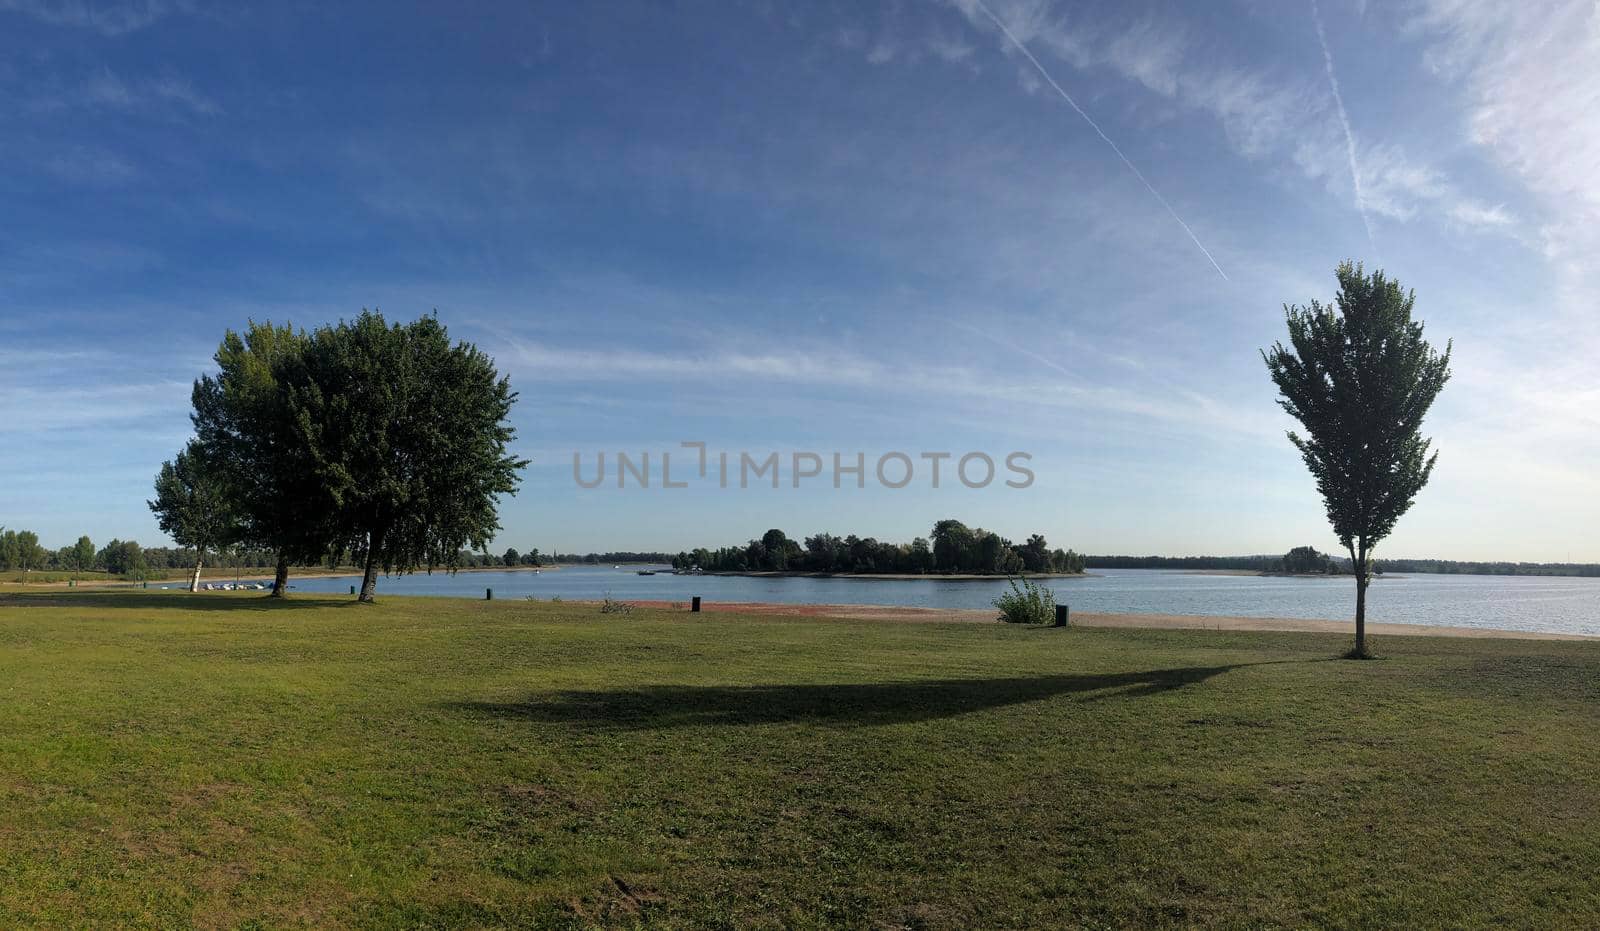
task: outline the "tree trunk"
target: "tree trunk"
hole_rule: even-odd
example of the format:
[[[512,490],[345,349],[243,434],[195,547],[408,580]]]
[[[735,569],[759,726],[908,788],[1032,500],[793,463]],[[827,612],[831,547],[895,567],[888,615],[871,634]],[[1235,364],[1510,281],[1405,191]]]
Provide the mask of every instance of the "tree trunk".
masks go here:
[[[1352,568],[1357,584],[1357,595],[1355,625],[1355,645],[1350,657],[1357,658],[1368,658],[1365,640],[1365,600],[1369,577],[1367,564],[1368,552],[1365,542],[1361,541],[1359,549],[1353,545],[1347,548],[1351,556]]]
[[[287,557],[284,553],[280,552],[277,560],[272,597],[277,598],[286,597],[289,568]]]
[[[1364,626],[1365,622],[1365,603],[1368,581],[1364,568],[1357,578],[1356,631],[1355,652],[1357,657],[1367,657]]]
[[[368,546],[366,555],[363,582],[359,597],[359,602],[370,603],[375,601],[376,567],[377,550],[381,544],[381,534],[369,534]]]
[[[202,560],[197,556],[196,564],[192,576],[190,588],[190,593],[198,593],[202,568]]]

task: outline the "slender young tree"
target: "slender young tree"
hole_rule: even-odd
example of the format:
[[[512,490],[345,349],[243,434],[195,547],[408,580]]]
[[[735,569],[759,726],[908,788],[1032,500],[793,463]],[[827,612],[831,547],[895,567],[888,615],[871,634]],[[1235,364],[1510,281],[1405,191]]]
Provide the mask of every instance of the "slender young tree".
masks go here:
[[[1365,635],[1366,592],[1371,578],[1373,548],[1388,535],[1429,479],[1438,455],[1419,431],[1425,416],[1449,377],[1450,343],[1441,355],[1424,339],[1422,322],[1411,319],[1415,296],[1379,271],[1367,276],[1360,265],[1344,262],[1337,268],[1339,291],[1331,307],[1312,301],[1309,307],[1284,306],[1291,349],[1280,343],[1261,354],[1280,393],[1279,405],[1302,424],[1306,434],[1287,433],[1314,478],[1336,537],[1350,554],[1357,587],[1354,658],[1368,657]]]
[[[208,461],[205,448],[197,441],[193,441],[171,461],[163,463],[155,481],[156,499],[147,502],[160,526],[178,545],[195,549],[195,563],[189,591],[198,592],[203,563],[207,550],[226,546],[236,538],[239,531],[229,503],[227,487],[214,462]]]
[[[377,572],[408,572],[420,567],[457,569],[464,550],[481,551],[497,530],[496,497],[515,493],[520,469],[528,463],[506,452],[515,432],[506,420],[516,397],[489,357],[468,343],[450,344],[446,329],[432,316],[404,325],[389,325],[378,312],[365,312],[354,321],[320,329],[311,336],[306,356],[308,379],[289,393],[300,446],[314,458],[316,477],[331,499],[337,541],[364,563],[361,601],[373,601]]]

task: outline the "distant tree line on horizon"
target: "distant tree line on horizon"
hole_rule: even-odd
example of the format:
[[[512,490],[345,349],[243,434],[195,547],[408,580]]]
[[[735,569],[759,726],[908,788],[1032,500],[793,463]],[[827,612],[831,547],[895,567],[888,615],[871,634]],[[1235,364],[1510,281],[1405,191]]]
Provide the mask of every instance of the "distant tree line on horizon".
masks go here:
[[[116,539],[98,549],[86,534],[73,543],[53,550],[40,545],[37,533],[0,528],[0,571],[61,573],[78,575],[100,573],[131,580],[166,577],[168,570],[189,569],[200,557],[209,565],[225,568],[253,569],[275,565],[276,556],[269,551],[245,548],[229,548],[198,555],[194,549],[179,547],[142,547],[137,541]]]
[[[548,557],[549,562],[557,564],[582,564],[587,565],[631,563],[660,564],[670,563],[673,558],[672,554],[664,552],[638,551],[609,551],[601,553],[575,554],[554,553]]]
[[[1109,555],[1088,555],[1083,558],[1086,568],[1221,570],[1241,570],[1271,572],[1327,572],[1331,574],[1351,574],[1349,557],[1321,553],[1310,547],[1298,547],[1283,556],[1261,555],[1231,556],[1184,556],[1180,557]],[[1600,563],[1544,563],[1497,561],[1460,561],[1433,559],[1394,558],[1373,560],[1373,573],[1453,574],[1600,577]],[[1308,551],[1298,562],[1294,557],[1301,551]]]
[[[1036,533],[1020,545],[982,528],[970,528],[956,519],[937,521],[928,538],[918,537],[908,543],[893,543],[850,535],[843,538],[824,532],[796,541],[777,528],[743,545],[681,552],[669,560],[675,569],[699,568],[708,572],[813,572],[818,573],[965,574],[1082,573],[1084,558],[1070,550],[1052,549],[1042,535]]]

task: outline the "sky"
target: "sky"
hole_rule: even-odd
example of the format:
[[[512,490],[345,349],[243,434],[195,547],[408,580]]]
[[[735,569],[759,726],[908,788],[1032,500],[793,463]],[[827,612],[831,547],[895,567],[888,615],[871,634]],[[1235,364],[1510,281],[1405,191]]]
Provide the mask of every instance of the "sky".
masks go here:
[[[1453,376],[1424,427],[1441,455],[1433,479],[1378,555],[1600,562],[1599,432],[1600,10],[1592,2],[1465,0],[1077,4],[1040,1],[211,4],[178,0],[0,0],[0,525],[36,530],[51,547],[88,535],[165,543],[146,506],[154,473],[189,437],[189,391],[226,331],[255,320],[315,327],[374,308],[399,321],[430,313],[490,354],[518,391],[516,452],[532,460],[495,545],[558,551],[677,549],[738,543],[771,528],[908,540],[944,517],[1091,553],[1236,554],[1337,547],[1259,354],[1284,335],[1283,305],[1330,299],[1341,259],[1383,268],[1410,289],[1433,342],[1453,341]],[[998,477],[977,489],[952,480],[953,464],[969,452],[992,457]],[[650,487],[616,487],[616,453],[651,457]],[[782,457],[778,489],[763,476],[738,487],[738,455]],[[1004,457],[1020,451],[1034,481],[1008,488]],[[792,482],[794,452],[817,453],[823,474]],[[596,489],[575,482],[574,455],[591,481],[601,451],[611,472]],[[830,468],[865,459],[864,489]],[[729,488],[715,477],[721,452],[735,463]]]

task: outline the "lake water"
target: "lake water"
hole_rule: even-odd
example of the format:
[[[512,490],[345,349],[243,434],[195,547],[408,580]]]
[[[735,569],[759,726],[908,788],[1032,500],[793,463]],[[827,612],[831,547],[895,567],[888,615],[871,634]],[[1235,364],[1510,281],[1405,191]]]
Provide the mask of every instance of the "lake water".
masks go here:
[[[637,567],[581,566],[540,572],[477,572],[380,578],[378,593],[483,598],[485,588],[494,588],[496,599],[549,598],[687,601],[696,594],[711,602],[866,604],[985,610],[1009,584],[1000,579],[974,581],[775,577],[636,575]],[[1103,569],[1083,578],[1046,580],[1060,601],[1079,611],[1350,620],[1354,613],[1354,582],[1347,577],[1326,579],[1207,575],[1179,571]],[[1375,622],[1493,628],[1600,635],[1600,578],[1417,575],[1377,579],[1369,591],[1368,618]],[[359,578],[292,579],[293,591],[347,594]]]

